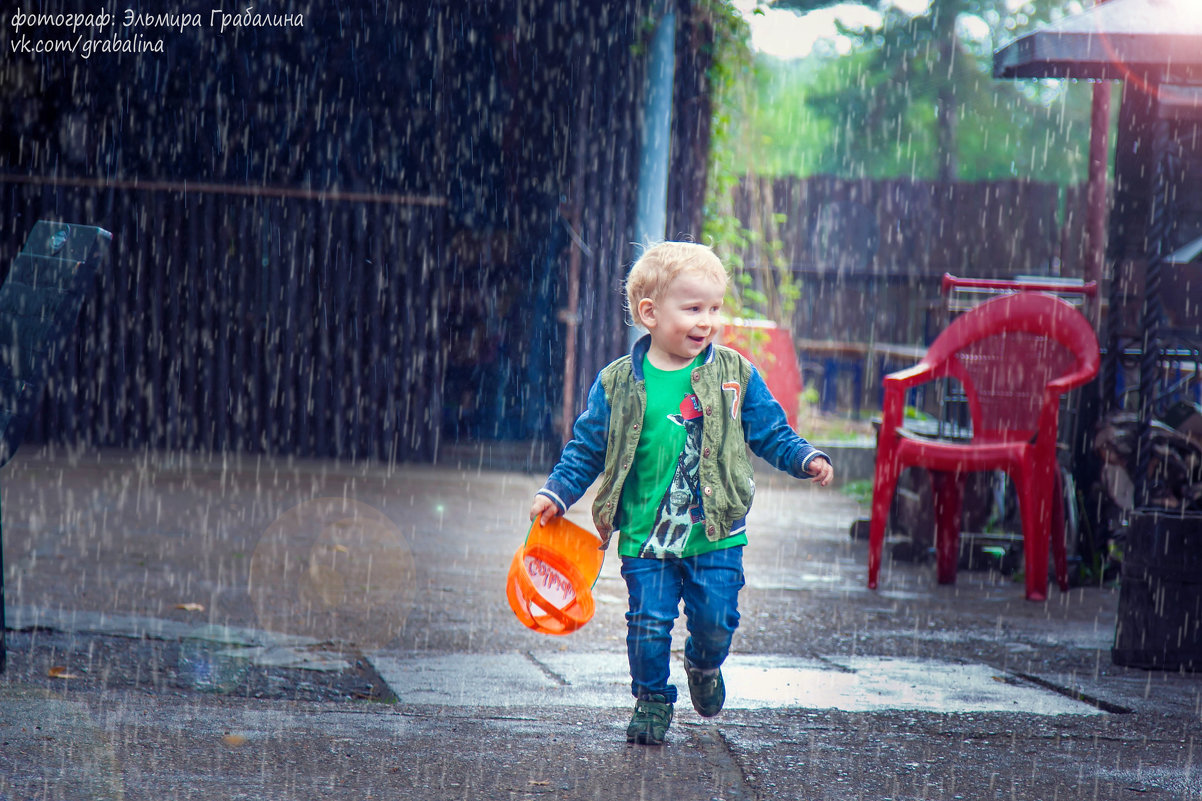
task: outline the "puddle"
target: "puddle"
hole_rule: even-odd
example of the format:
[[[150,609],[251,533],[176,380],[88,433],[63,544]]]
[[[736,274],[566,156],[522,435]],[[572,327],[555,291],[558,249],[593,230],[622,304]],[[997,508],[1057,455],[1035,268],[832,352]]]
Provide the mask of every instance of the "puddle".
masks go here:
[[[1096,715],[1105,713],[1095,707],[982,664],[913,659],[866,657],[803,659],[797,657],[734,655],[724,667],[728,709],[835,709],[853,712],[908,710],[949,713],[1016,712],[1031,715]],[[625,707],[630,699],[628,666],[622,654],[530,654],[489,655],[453,654],[401,659],[377,655],[370,660],[402,704],[497,707],[542,705],[600,708]],[[688,708],[687,687],[681,663],[674,659],[671,680],[680,688],[683,707]]]

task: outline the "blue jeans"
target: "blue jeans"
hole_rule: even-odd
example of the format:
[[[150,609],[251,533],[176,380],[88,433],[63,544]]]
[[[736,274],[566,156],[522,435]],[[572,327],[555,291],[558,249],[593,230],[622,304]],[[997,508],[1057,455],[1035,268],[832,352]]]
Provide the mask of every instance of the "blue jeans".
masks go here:
[[[733,635],[739,624],[738,594],[744,583],[742,560],[743,546],[737,546],[682,559],[622,557],[621,573],[628,587],[630,607],[626,615],[628,624],[627,645],[632,681],[632,692],[637,699],[661,693],[672,703],[676,701],[677,687],[668,684],[672,629],[682,599],[689,635],[685,647],[685,657],[691,665],[703,669],[719,668],[728,655]]]

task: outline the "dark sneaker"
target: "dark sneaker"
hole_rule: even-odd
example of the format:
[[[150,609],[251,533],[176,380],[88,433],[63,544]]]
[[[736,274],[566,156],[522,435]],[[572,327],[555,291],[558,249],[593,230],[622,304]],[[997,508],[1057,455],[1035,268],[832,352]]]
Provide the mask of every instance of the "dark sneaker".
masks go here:
[[[673,705],[662,695],[652,695],[647,698],[638,700],[631,720],[627,729],[627,741],[631,743],[662,745],[673,716]]]
[[[723,678],[720,669],[705,671],[692,667],[686,659],[685,666],[687,679],[691,698],[694,709],[703,717],[711,717],[716,715],[722,710],[725,700],[725,690]]]

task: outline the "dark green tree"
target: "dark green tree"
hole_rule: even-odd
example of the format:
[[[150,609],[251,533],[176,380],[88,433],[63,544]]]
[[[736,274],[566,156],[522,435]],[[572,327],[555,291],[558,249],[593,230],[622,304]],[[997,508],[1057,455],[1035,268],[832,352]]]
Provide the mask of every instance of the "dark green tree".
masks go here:
[[[1041,178],[1040,169],[1063,143],[1056,140],[1088,121],[1088,94],[1078,91],[1057,109],[1032,100],[1030,87],[992,79],[990,50],[961,37],[958,22],[968,14],[990,26],[995,47],[1042,23],[1063,15],[1067,0],[1032,0],[1013,12],[1006,0],[932,0],[924,12],[911,16],[884,0],[875,4],[882,14],[883,27],[867,31],[843,30],[859,44],[850,55],[833,60],[819,76],[805,100],[813,114],[837,123],[832,144],[845,168],[839,172],[902,173],[908,161],[910,175],[946,180],[999,177],[999,172]],[[805,13],[838,4],[838,0],[775,0],[770,5]],[[1057,159],[1053,169],[1063,172],[1064,159]]]

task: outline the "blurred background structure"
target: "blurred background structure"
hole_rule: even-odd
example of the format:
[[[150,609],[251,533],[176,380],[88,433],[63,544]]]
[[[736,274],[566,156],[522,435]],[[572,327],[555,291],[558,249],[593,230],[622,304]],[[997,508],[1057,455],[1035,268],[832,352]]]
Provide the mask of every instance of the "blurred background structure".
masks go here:
[[[628,346],[620,282],[643,240],[656,234],[712,241],[737,275],[731,304],[739,315],[770,317],[793,336],[805,376],[827,410],[866,417],[879,408],[880,376],[911,362],[950,319],[941,277],[1100,279],[1102,300],[1087,313],[1105,326],[1107,397],[1121,397],[1140,382],[1127,347],[1140,337],[1155,136],[1172,143],[1164,249],[1173,259],[1202,234],[1202,159],[1193,73],[1158,76],[1154,92],[1142,66],[1092,50],[1074,66],[1003,68],[992,76],[993,49],[1025,34],[1067,44],[1105,11],[1125,37],[1157,13],[1180,37],[1192,18],[1165,10],[1184,0],[1116,0],[1083,15],[1073,0],[893,0],[862,7],[864,23],[843,23],[804,60],[772,61],[750,51],[747,21],[728,0],[535,0],[474,4],[440,0],[426,7],[302,3],[288,10],[294,24],[246,24],[219,30],[211,18],[151,15],[84,33],[111,43],[163,42],[162,52],[16,54],[0,68],[0,246],[14,254],[36,218],[88,221],[114,232],[113,255],[81,317],[81,343],[45,393],[30,438],[74,446],[233,451],[435,462],[505,444],[518,467],[541,467],[551,459],[596,370]],[[1184,269],[1163,272],[1166,323],[1196,312]],[[783,0],[744,10],[746,18],[797,11],[808,24],[835,5],[827,0]],[[51,25],[16,27],[0,26],[2,46],[66,37]],[[1120,100],[1090,122],[1090,99]],[[1113,203],[1104,259],[1101,223]]]
[[[261,452],[319,457],[430,461],[460,441],[529,442],[535,462],[558,446],[560,401],[567,385],[581,398],[596,370],[626,346],[620,282],[636,251],[632,242],[648,53],[659,6],[593,0],[475,3],[438,0],[430,4],[296,3],[287,9],[294,24],[218,25],[205,14],[146,15],[155,25],[124,25],[124,12],[103,30],[3,25],[2,44],[89,36],[129,44],[163,41],[162,53],[14,55],[0,69],[0,250],[14,254],[36,219],[90,221],[114,232],[113,257],[82,314],[80,346],[45,395],[29,438],[75,446]],[[682,3],[674,21],[675,97],[665,211],[667,229],[699,235],[709,129],[706,6]],[[564,379],[566,330],[576,325],[586,332],[572,349],[576,366]]]

